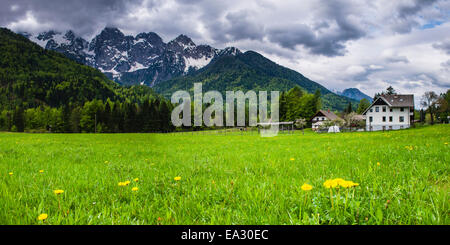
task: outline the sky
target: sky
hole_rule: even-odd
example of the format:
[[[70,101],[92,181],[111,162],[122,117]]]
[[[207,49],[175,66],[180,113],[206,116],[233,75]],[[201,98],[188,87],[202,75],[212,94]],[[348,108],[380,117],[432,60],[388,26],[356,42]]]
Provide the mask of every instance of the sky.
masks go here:
[[[6,27],[18,32],[24,31],[36,34],[43,31],[54,30],[61,31],[72,30],[89,41],[105,27],[117,27],[126,34],[135,35],[141,32],[155,31],[167,42],[181,34],[189,35],[196,44],[207,44],[217,48],[235,46],[243,51],[252,50],[260,53],[277,63],[297,71],[332,90],[340,90],[356,87],[370,96],[385,89],[391,85],[401,94],[415,94],[416,106],[425,91],[445,92],[450,86],[450,0],[282,0],[225,0],[79,0],[75,1],[51,0],[1,0],[0,5],[0,26]]]

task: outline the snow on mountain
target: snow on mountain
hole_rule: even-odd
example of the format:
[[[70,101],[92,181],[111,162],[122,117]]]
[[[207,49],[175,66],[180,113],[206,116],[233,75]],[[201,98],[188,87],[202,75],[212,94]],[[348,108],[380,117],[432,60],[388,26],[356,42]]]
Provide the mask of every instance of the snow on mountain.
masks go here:
[[[206,57],[207,56],[197,59],[190,57],[186,58],[185,56],[185,67],[184,72],[187,73],[190,68],[193,68],[197,70],[200,69],[209,64],[213,57]]]
[[[63,33],[51,30],[34,35],[27,33],[21,33],[23,35],[44,48],[57,51],[77,61],[98,69],[110,78],[122,84],[145,84],[151,86],[177,76],[182,76],[187,74],[192,71],[200,69],[207,65],[216,57],[224,55],[236,55],[242,53],[237,49],[232,47],[221,50],[219,50],[207,45],[196,45],[187,35],[180,35],[168,43],[164,43],[161,37],[154,32],[140,33],[134,37],[125,35],[118,28],[106,27],[90,41],[87,41],[81,37],[76,35],[73,31],[68,31]]]

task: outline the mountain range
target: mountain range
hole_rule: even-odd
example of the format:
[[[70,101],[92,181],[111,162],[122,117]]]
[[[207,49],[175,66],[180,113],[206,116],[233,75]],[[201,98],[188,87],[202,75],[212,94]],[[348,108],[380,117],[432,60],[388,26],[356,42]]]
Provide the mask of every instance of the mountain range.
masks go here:
[[[55,31],[42,32],[36,35],[28,33],[20,33],[24,36],[48,50],[54,50],[78,62],[98,69],[109,78],[123,85],[146,85],[168,98],[170,94],[179,89],[187,90],[192,89],[194,82],[202,82],[205,90],[218,90],[222,92],[229,90],[275,90],[286,91],[298,85],[311,94],[320,89],[323,107],[335,110],[343,110],[351,102],[355,107],[358,101],[334,93],[317,83],[297,72],[274,63],[257,52],[252,51],[242,52],[233,46],[222,49],[217,49],[208,45],[196,45],[187,35],[180,35],[166,44],[159,35],[153,32],[140,33],[135,36],[124,35],[118,28],[106,27],[89,42],[71,31],[63,33]]]
[[[355,100],[359,101],[362,99],[366,99],[370,102],[372,102],[373,98],[365,94],[358,89],[356,88],[348,88],[341,92],[337,91],[336,93],[339,95],[341,95]]]
[[[163,42],[162,38],[157,34],[153,32],[141,33],[135,36],[126,36],[118,28],[106,27],[90,41],[78,36],[72,31],[68,31],[64,33],[51,30],[34,35],[27,33],[20,33],[32,41],[47,49],[59,52],[81,63],[98,69],[111,79],[123,85],[144,84],[152,87],[160,82],[186,74],[191,71],[197,70],[209,64],[212,59],[221,55],[239,51],[234,48],[228,48],[223,50],[219,50],[207,45],[197,45],[187,36],[181,35],[167,43]]]

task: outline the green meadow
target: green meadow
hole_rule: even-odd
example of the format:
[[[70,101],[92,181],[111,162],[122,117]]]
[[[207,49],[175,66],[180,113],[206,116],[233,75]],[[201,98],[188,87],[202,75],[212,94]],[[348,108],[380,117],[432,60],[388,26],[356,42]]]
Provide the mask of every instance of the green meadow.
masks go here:
[[[398,131],[327,134],[317,134],[310,131],[284,134],[271,138],[263,138],[255,133],[232,133],[224,134],[219,132],[158,134],[44,134],[0,133],[0,224],[212,224],[358,224],[450,224],[449,213],[450,125],[438,125]],[[338,178],[359,184],[352,187],[337,186],[326,189],[323,182]],[[313,186],[310,191],[301,188],[305,183]],[[60,195],[54,190],[63,190]]]

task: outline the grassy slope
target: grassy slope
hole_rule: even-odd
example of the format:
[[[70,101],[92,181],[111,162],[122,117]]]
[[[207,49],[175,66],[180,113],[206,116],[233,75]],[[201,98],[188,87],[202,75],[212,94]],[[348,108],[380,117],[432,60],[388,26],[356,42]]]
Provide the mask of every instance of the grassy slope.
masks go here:
[[[114,135],[20,134],[0,133],[0,224],[38,224],[37,217],[40,213],[49,213],[47,223],[54,224],[298,224],[449,224],[448,181],[450,156],[449,145],[444,144],[450,141],[450,128],[447,124],[431,127],[391,132],[328,134],[284,135],[273,138],[262,138],[256,135],[196,135],[120,134]],[[349,194],[346,211],[344,209],[345,191],[340,192],[340,205],[332,209],[329,198],[329,190],[321,186],[326,179],[339,177],[361,183]],[[59,210],[57,197],[53,193],[53,189],[62,189],[66,191],[61,196],[61,205],[65,215]],[[306,182],[315,187],[309,192],[305,204],[305,194],[299,187]],[[117,182],[139,178],[139,182],[126,187],[119,187]],[[131,186],[139,186],[139,192],[132,193]],[[175,183],[174,176],[182,176],[181,181]],[[413,145],[413,151],[404,147]]]

